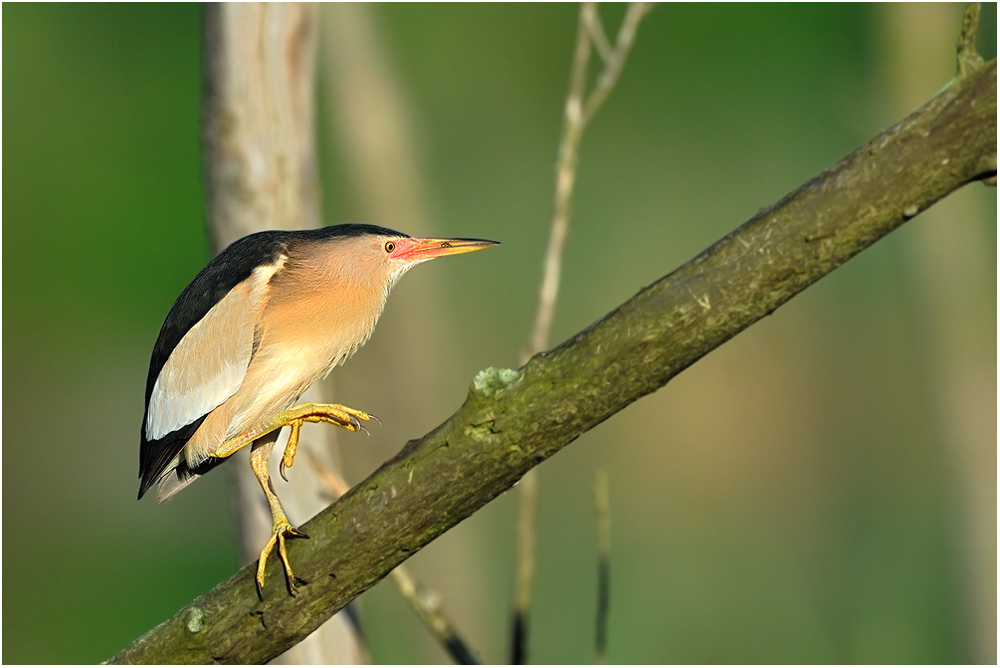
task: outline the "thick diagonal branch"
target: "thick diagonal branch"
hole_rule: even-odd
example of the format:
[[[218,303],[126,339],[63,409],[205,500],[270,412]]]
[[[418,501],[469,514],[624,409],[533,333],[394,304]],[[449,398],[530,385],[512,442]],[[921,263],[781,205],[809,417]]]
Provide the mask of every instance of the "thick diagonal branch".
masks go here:
[[[615,413],[667,383],[674,376],[935,202],[969,182],[995,175],[997,126],[996,63],[992,61],[954,81],[925,106],[760,214],[677,270],[647,288],[601,320],[550,351],[535,356],[520,370],[490,370],[479,373],[462,408],[424,438],[409,442],[397,456],[302,528],[314,538],[291,546],[298,574],[307,581],[296,598],[275,596],[261,603],[254,592],[252,565],[245,568],[113,657],[112,662],[264,662],[291,646],[421,548],[515,484],[524,473]]]

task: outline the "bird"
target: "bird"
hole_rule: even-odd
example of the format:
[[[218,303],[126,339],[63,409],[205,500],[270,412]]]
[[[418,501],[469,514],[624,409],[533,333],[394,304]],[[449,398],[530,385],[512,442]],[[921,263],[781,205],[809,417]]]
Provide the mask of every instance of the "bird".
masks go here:
[[[286,537],[309,537],[289,523],[268,473],[269,456],[283,426],[291,429],[279,468],[282,478],[293,464],[300,430],[304,422],[329,423],[355,433],[374,415],[338,404],[296,403],[310,385],[347,359],[370,338],[392,287],[413,266],[431,259],[484,249],[499,243],[483,239],[445,238],[414,238],[393,230],[369,224],[343,224],[309,230],[257,232],[235,241],[212,260],[181,293],[169,311],[152,351],[145,393],[145,407],[140,434],[138,499],[157,483],[157,502],[166,500],[246,446],[250,446],[250,464],[272,511],[272,536],[260,553],[256,574],[257,593],[263,600],[265,564],[276,546],[284,568],[289,594],[296,595],[295,578],[286,552]]]

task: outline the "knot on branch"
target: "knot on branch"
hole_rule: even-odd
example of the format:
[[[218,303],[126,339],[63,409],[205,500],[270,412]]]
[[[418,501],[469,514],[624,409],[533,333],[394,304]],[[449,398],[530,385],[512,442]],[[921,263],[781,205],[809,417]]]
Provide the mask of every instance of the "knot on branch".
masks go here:
[[[957,77],[962,78],[976,70],[983,65],[984,61],[976,49],[976,42],[978,31],[981,6],[980,3],[970,3],[965,10],[960,34],[956,44],[957,60]]]

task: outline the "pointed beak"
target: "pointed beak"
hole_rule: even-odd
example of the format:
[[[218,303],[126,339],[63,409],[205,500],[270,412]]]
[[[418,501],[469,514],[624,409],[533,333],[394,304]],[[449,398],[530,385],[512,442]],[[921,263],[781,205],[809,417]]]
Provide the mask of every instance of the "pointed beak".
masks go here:
[[[480,239],[414,238],[410,239],[401,239],[392,255],[398,259],[408,263],[415,263],[449,255],[454,255],[476,251],[498,244],[499,242]]]

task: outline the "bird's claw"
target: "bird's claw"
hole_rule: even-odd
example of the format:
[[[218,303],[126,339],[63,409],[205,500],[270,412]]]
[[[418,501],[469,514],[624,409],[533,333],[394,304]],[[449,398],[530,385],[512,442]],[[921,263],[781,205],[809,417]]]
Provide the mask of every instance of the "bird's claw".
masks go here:
[[[375,420],[380,426],[384,426],[382,422],[378,417],[373,414],[367,413],[361,413],[359,410],[358,413],[348,413],[351,431],[363,431],[365,434],[370,436],[370,433],[367,429],[361,422],[359,418],[366,420]]]
[[[355,416],[351,416],[351,424],[355,431],[363,431],[365,434],[370,436],[370,432],[364,426]]]
[[[266,561],[277,545],[278,553],[284,567],[289,593],[294,597],[297,593],[294,574],[289,563],[286,546],[286,536],[308,538],[308,535],[292,526],[285,520],[276,520],[272,532],[272,536],[260,554],[256,576],[256,586],[259,599],[264,600],[263,590],[264,586]]]
[[[381,425],[383,423],[376,416],[362,411],[337,405],[332,408],[338,409],[335,411],[331,411],[325,414],[315,415],[305,419],[318,422],[325,421],[335,424],[352,432],[363,431],[370,436],[370,432],[363,426],[362,421],[367,421],[373,419]]]

